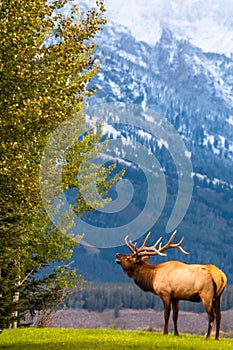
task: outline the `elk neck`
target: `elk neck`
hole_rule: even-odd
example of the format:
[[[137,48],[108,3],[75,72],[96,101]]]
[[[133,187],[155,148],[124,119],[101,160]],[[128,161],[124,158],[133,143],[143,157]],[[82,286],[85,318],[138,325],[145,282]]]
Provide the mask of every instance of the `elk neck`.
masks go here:
[[[145,262],[139,262],[135,267],[133,272],[133,276],[132,276],[135,282],[143,291],[148,292],[153,292],[153,281],[155,277],[157,268],[157,265],[155,264],[149,264]]]

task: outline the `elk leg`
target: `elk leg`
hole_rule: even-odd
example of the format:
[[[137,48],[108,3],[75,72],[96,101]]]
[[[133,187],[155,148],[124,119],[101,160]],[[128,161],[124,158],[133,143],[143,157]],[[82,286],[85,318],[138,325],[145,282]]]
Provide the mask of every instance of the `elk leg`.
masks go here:
[[[177,324],[178,317],[179,305],[179,300],[175,300],[177,299],[173,300],[172,300],[173,316],[174,330],[174,334],[175,336],[179,336],[179,334]]]
[[[214,317],[213,312],[209,312],[211,313],[208,313],[209,320],[208,331],[206,337],[206,339],[210,339],[212,331],[212,330],[214,323]]]
[[[163,299],[164,307],[164,321],[165,321],[163,334],[166,335],[168,334],[168,326],[170,314],[171,308],[171,302],[170,298],[166,298],[168,299]]]
[[[206,334],[206,339],[210,339],[211,333],[212,333],[212,329],[214,324],[215,315],[214,314],[214,309],[212,303],[212,299],[210,303],[208,300],[204,300],[202,299],[203,304],[206,312],[207,312],[209,321],[207,335]]]
[[[221,296],[219,297],[217,297],[215,302],[215,306],[216,322],[216,330],[215,339],[218,340],[219,340],[220,327],[221,323],[221,312],[220,308],[221,300]]]

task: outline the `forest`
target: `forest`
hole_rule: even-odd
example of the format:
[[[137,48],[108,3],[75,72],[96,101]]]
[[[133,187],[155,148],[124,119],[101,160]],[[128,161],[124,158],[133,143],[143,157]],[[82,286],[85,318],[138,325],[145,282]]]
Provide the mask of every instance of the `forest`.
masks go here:
[[[73,308],[84,309],[91,311],[101,312],[107,309],[114,309],[115,316],[116,318],[120,309],[154,309],[159,311],[163,311],[163,304],[159,297],[156,296],[151,293],[145,293],[132,283],[121,283],[117,284],[113,283],[89,283],[80,291],[78,291],[67,297],[63,306],[66,308]],[[228,284],[223,294],[221,310],[226,310],[232,308],[233,292],[233,286]],[[195,303],[182,301],[180,307],[181,310],[193,312],[203,312],[203,308],[202,303]]]

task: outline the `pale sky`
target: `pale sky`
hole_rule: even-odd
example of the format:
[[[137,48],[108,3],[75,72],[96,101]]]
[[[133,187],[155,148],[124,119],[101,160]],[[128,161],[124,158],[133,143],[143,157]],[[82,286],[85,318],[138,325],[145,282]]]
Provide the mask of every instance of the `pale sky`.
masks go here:
[[[210,51],[222,53],[229,55],[233,52],[233,0],[140,0],[105,0],[107,11],[107,16],[117,22],[128,27],[136,38],[147,42],[152,45],[156,43],[160,38],[162,26],[169,28],[179,37],[188,37],[193,44],[200,47],[205,51]]]

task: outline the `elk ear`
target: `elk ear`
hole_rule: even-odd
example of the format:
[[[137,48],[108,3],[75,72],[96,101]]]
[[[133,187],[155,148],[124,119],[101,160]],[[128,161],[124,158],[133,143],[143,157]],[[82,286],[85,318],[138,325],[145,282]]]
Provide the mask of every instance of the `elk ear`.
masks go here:
[[[150,258],[150,256],[144,256],[146,257],[142,257],[141,259],[143,262],[147,262]]]

